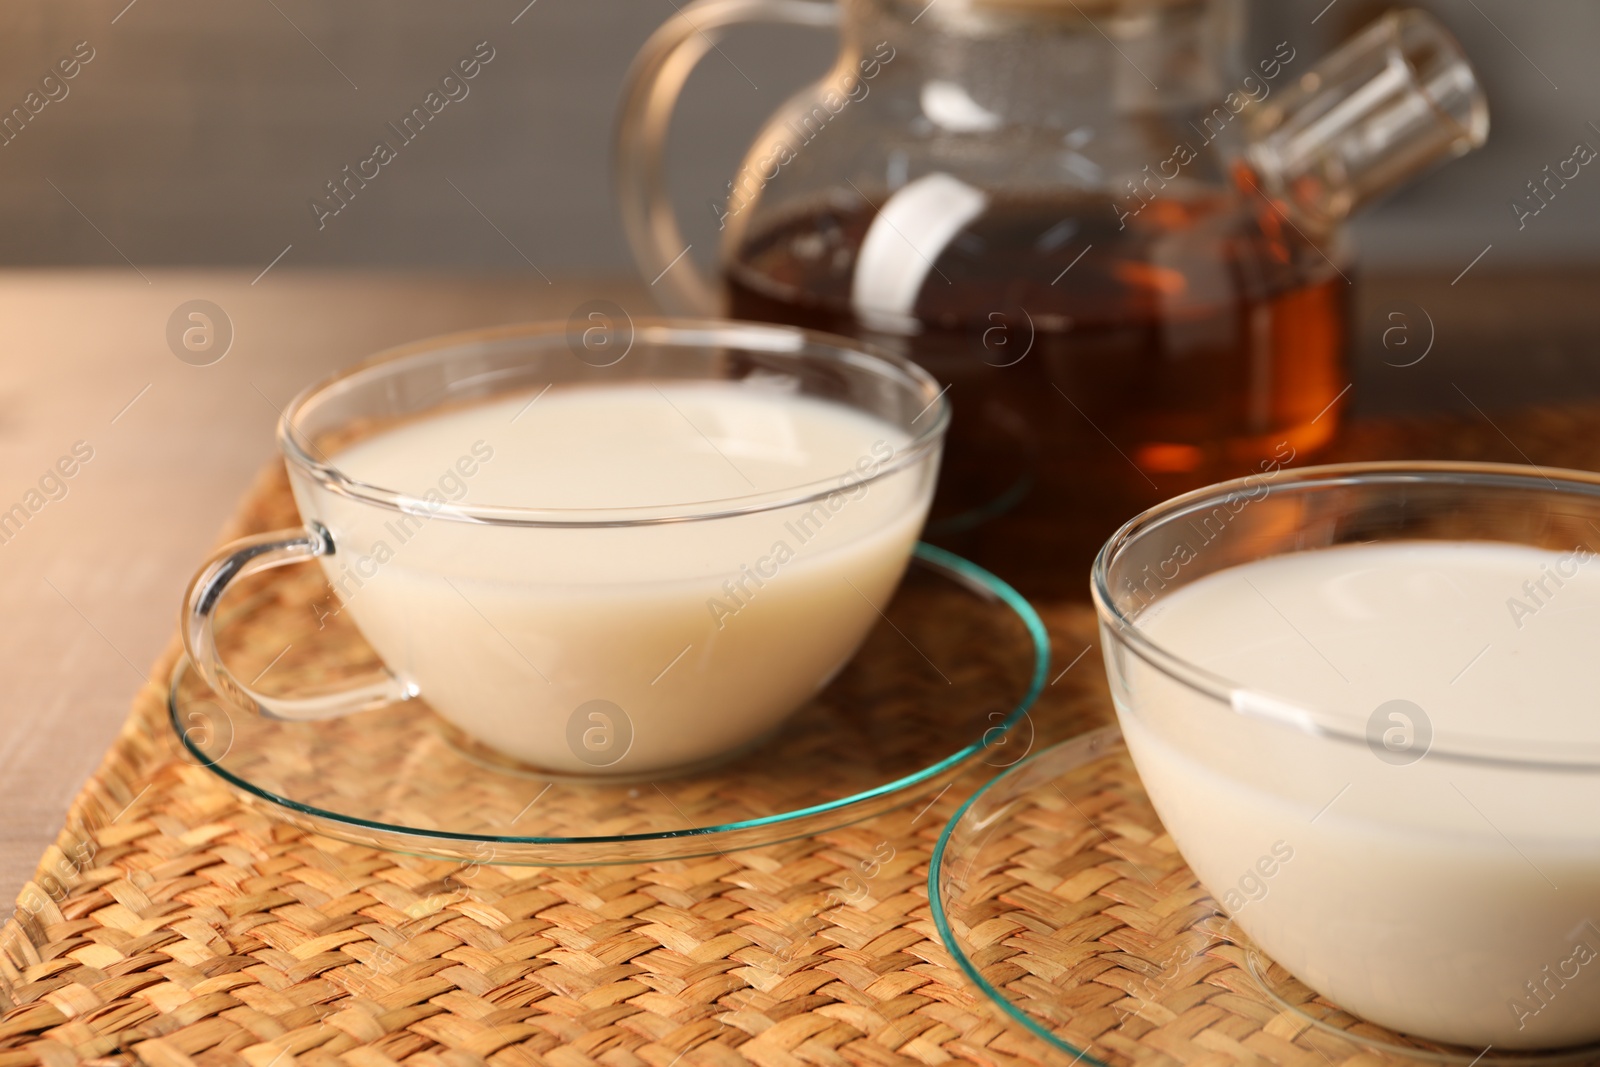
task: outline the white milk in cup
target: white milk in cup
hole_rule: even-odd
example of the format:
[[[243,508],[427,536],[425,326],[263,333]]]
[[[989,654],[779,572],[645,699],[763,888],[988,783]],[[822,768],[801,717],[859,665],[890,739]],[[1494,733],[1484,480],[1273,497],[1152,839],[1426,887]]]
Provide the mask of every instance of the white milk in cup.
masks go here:
[[[1600,770],[1600,561],[1586,543],[1560,550],[1486,541],[1395,540],[1284,552],[1180,579],[1211,548],[1191,535],[1182,550],[1121,581],[1119,594],[1141,638],[1217,682],[1211,694],[1156,666],[1105,624],[1108,667],[1126,742],[1158,814],[1203,885],[1261,949],[1306,984],[1361,1017],[1404,1033],[1481,1049],[1549,1048],[1600,1041]]]
[[[847,664],[896,590],[926,515],[933,481],[925,463],[883,475],[912,443],[909,433],[865,411],[759,383],[667,381],[598,385],[564,384],[425,414],[339,450],[328,461],[355,481],[399,491],[424,503],[407,513],[374,507],[291,470],[302,518],[328,528],[339,551],[320,560],[341,603],[390,670],[454,725],[488,746],[537,768],[562,772],[648,774],[710,761],[760,741]],[[635,525],[583,525],[676,505],[696,504],[707,515],[740,509],[740,498],[813,485],[817,498],[798,505],[731,516]],[[535,507],[560,512],[560,526],[496,526],[451,519],[446,507],[469,506]]]

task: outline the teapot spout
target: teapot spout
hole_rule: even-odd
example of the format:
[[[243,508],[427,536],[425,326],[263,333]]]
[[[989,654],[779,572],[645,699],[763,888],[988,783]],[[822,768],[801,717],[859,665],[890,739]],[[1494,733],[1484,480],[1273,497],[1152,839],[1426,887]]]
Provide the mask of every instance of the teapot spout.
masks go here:
[[[1489,126],[1488,104],[1477,78],[1458,41],[1435,17],[1416,9],[1387,13],[1336,50],[1255,116],[1245,157],[1260,187],[1312,230],[1329,231],[1362,206],[1396,188],[1440,162],[1466,154],[1486,143]]]

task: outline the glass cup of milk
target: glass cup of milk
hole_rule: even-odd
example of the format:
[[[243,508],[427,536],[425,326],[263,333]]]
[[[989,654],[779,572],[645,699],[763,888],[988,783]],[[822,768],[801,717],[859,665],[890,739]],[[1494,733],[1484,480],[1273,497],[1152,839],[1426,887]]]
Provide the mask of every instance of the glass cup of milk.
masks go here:
[[[722,322],[634,322],[615,307],[600,307],[563,326],[511,327],[436,339],[391,351],[306,390],[285,409],[277,437],[304,527],[229,544],[199,571],[187,595],[182,630],[189,658],[216,692],[269,716],[293,720],[328,718],[418,697],[475,741],[541,771],[588,775],[647,775],[704,765],[759,743],[847,664],[897,589],[927,513],[950,412],[937,383],[919,367],[844,340],[790,328]],[[337,609],[352,618],[386,669],[326,693],[288,697],[265,694],[232,673],[217,653],[213,615],[225,587],[252,571],[310,559],[321,563]]]
[[[1119,722],[1147,792],[1178,849],[1223,910],[1270,956],[1308,986],[1355,1014],[1399,1032],[1482,1050],[1555,1048],[1600,1041],[1600,475],[1526,467],[1432,463],[1368,464],[1288,470],[1282,458],[1263,462],[1259,474],[1179,497],[1130,521],[1103,547],[1091,579]]]

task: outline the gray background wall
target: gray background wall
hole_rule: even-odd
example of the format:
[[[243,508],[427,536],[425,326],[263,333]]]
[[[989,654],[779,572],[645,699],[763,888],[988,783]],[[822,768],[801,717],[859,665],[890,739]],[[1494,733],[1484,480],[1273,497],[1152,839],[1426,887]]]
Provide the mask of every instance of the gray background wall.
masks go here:
[[[612,114],[627,63],[652,28],[674,13],[670,0],[489,0],[446,6],[414,0],[133,0],[12,0],[0,9],[0,110],[10,110],[78,40],[88,40],[97,56],[13,143],[0,148],[0,264],[218,264],[261,268],[292,243],[285,265],[525,268],[584,274],[627,271],[629,263],[612,207],[608,169]],[[1583,173],[1551,208],[1519,234],[1507,202],[1546,164],[1565,159],[1580,136],[1600,145],[1600,119],[1600,5],[1590,0],[1435,0],[1427,4],[1457,31],[1481,71],[1495,110],[1490,148],[1429,178],[1367,217],[1359,228],[1369,263],[1460,267],[1493,241],[1493,264],[1600,259],[1600,173]],[[674,136],[674,186],[687,206],[698,252],[713,245],[707,201],[718,195],[755,128],[786,94],[823,70],[833,47],[826,35],[753,29],[734,33],[722,47],[758,88],[714,53],[694,77]],[[497,51],[464,100],[450,106],[320,233],[306,202],[345,166],[369,155],[374,141],[482,39]],[[1312,25],[1328,0],[1254,0],[1256,45],[1287,38],[1315,55],[1385,6],[1364,0],[1338,0]]]

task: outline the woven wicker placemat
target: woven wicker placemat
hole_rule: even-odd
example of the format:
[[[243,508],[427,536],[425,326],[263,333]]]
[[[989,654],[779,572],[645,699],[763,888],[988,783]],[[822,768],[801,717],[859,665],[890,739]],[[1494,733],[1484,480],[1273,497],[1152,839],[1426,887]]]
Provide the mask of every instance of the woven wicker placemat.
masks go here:
[[[1,1066],[75,1063],[246,1064],[250,1067],[524,1064],[690,1067],[938,1063],[955,1059],[995,1065],[1066,1061],[1019,1028],[1003,1022],[953,967],[929,919],[925,880],[932,845],[954,809],[992,767],[975,771],[930,802],[808,839],[710,858],[631,866],[549,869],[474,866],[420,859],[318,838],[243,804],[208,772],[180,758],[166,719],[164,693],[150,687],[139,694],[123,733],[79,797],[0,937]],[[1515,420],[1396,424],[1356,431],[1345,455],[1486,458],[1592,468],[1600,457],[1600,415],[1560,411]],[[1190,1011],[1154,1033],[1151,1063],[1240,1064],[1271,1061],[1270,1047],[1248,1039],[1289,1025],[1193,989]],[[1110,715],[1089,608],[1074,605],[1044,608],[1060,664],[1089,649],[1043,696],[1039,712],[1093,725]],[[295,517],[280,473],[273,470],[248,495],[229,535],[294,525]],[[1194,890],[1175,879],[1171,897],[1138,902],[1152,920]],[[175,648],[150,676],[168,678]]]
[[[219,1063],[290,1067],[296,1064],[593,1064],[699,1067],[748,1061],[767,1067],[813,1062],[934,1062],[965,1055],[988,1062],[1039,1061],[1047,1052],[992,1017],[950,964],[927,915],[924,881],[931,846],[958,802],[982,779],[974,771],[938,798],[811,839],[707,858],[645,865],[547,869],[432,861],[316,837],[244,803],[209,771],[179,756],[161,688],[141,691],[123,733],[77,800],[0,938],[0,975],[10,1010],[0,1022],[0,1066],[78,1062]],[[281,472],[274,467],[253,487],[227,536],[292,526],[298,521]],[[1051,714],[1099,714],[1097,664],[1089,655],[1049,694]],[[1095,640],[1087,612],[1060,612],[1054,633],[1076,654]],[[150,676],[164,681],[177,657],[173,647]]]

